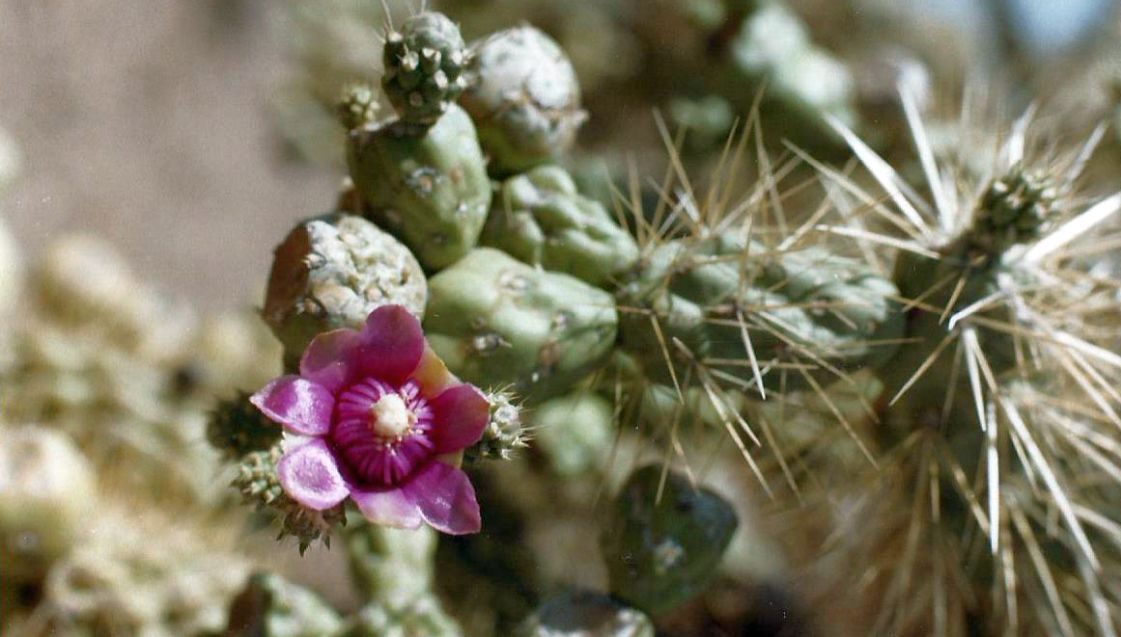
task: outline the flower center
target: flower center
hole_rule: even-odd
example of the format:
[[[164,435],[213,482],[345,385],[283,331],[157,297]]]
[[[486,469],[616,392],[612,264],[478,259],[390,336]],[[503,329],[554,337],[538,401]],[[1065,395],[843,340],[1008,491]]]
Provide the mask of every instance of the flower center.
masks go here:
[[[396,393],[389,393],[378,399],[370,408],[370,421],[369,425],[373,433],[379,438],[397,440],[410,431],[417,421],[417,415],[410,410],[400,395]]]

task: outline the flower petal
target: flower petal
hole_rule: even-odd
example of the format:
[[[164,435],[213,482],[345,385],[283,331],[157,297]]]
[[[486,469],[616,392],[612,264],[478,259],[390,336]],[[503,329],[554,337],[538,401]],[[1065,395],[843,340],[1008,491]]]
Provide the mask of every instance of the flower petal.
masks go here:
[[[287,494],[302,505],[314,510],[321,511],[337,505],[349,495],[349,489],[340,473],[334,457],[323,439],[314,439],[291,450],[283,456],[277,464],[277,476],[282,487]]]
[[[428,436],[434,441],[436,453],[446,453],[460,450],[478,442],[489,420],[489,402],[479,389],[469,384],[460,384],[445,390],[429,402],[433,415],[434,426]]]
[[[428,344],[418,365],[411,377],[420,385],[422,393],[425,397],[430,399],[449,387],[456,384],[460,381],[448,370],[445,364]]]
[[[323,435],[328,432],[335,401],[333,395],[324,387],[316,383],[295,375],[286,375],[272,381],[250,398],[250,402],[256,406],[269,418],[294,433],[312,436]]]
[[[397,528],[414,529],[418,528],[422,522],[422,518],[417,506],[405,493],[400,487],[390,487],[385,489],[365,490],[356,490],[352,492],[351,496],[367,520],[375,524]]]
[[[364,377],[371,377],[397,384],[402,384],[417,367],[425,350],[426,344],[420,322],[402,305],[386,305],[375,309],[369,316],[361,334],[362,344],[356,355],[355,363]]]
[[[479,532],[481,525],[481,517],[474,490],[466,474],[458,469],[437,461],[433,461],[422,469],[408,482],[403,487],[403,491],[416,505],[425,522],[441,532],[456,535]]]
[[[362,346],[362,336],[359,331],[348,329],[340,329],[320,334],[314,338],[305,351],[300,363],[300,374],[305,378],[319,384],[332,393],[336,393],[344,386],[351,383],[356,371],[354,363]]]

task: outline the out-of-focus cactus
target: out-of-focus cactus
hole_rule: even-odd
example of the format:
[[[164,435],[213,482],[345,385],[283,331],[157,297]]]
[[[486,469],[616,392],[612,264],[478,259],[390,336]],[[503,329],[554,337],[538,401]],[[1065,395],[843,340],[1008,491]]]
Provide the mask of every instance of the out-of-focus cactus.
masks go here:
[[[461,628],[443,610],[438,599],[430,593],[410,598],[402,598],[393,603],[379,603],[369,604],[348,620],[343,630],[339,633],[340,637],[460,637],[464,634]]]
[[[599,468],[605,460],[615,436],[614,409],[608,400],[590,391],[582,391],[576,393],[551,399],[535,407],[530,415],[536,446],[546,455],[554,472],[563,477],[579,477]]]
[[[1054,219],[1057,194],[1055,187],[1042,175],[1018,165],[1011,168],[1007,173],[995,179],[989,184],[976,209],[970,227],[967,231],[967,240],[977,248],[998,256],[1013,245],[1025,243],[1038,238],[1044,226]]]
[[[538,609],[518,630],[517,637],[655,637],[653,622],[641,612],[626,606],[606,595],[589,591],[566,591],[546,599]]]
[[[486,395],[490,406],[490,417],[486,428],[480,441],[465,451],[465,460],[474,461],[483,459],[510,460],[518,449],[528,446],[530,434],[527,429],[528,423],[523,422],[521,407],[515,403],[512,393],[500,390],[493,390]]]
[[[381,86],[404,123],[430,125],[442,116],[467,86],[467,78],[463,73],[469,57],[466,45],[456,25],[442,13],[425,12],[411,17],[404,21],[399,31],[392,31],[386,37],[383,59],[384,73]]]
[[[280,441],[282,429],[262,414],[259,409],[249,402],[249,394],[241,393],[231,399],[220,401],[212,413],[208,422],[206,433],[208,441],[214,448],[220,450],[231,460],[238,460],[249,453],[257,451],[267,451]]]
[[[621,290],[620,305],[632,309],[622,314],[622,345],[642,362],[648,375],[662,383],[672,382],[666,356],[679,363],[705,362],[750,383],[753,379],[748,342],[761,368],[772,370],[762,376],[765,386],[770,390],[803,388],[811,385],[803,373],[834,381],[836,375],[829,367],[850,371],[890,356],[902,328],[902,318],[891,299],[898,295],[893,285],[861,262],[814,248],[796,252],[768,253],[764,247],[724,236],[694,241],[676,240],[665,243],[640,262],[633,280]],[[672,342],[679,341],[689,352],[684,355]]]
[[[364,598],[373,601],[395,603],[415,598],[431,590],[434,575],[432,563],[436,547],[437,535],[433,529],[426,526],[416,529],[398,529],[373,525],[354,515],[356,519],[347,524],[345,539],[352,576]]]
[[[398,236],[415,254],[425,269],[437,270],[453,263],[475,246],[488,212],[492,195],[484,158],[471,119],[458,106],[450,105],[445,113],[432,126],[420,129],[405,122],[395,121],[351,131],[348,141],[348,162],[355,185],[370,208],[371,215],[380,226]]]
[[[69,552],[81,536],[87,517],[96,507],[94,476],[89,462],[63,433],[35,426],[0,427],[0,564],[0,586],[41,579],[54,562]]]
[[[294,369],[308,344],[318,333],[341,328],[360,328],[374,308],[389,304],[401,304],[418,317],[423,316],[427,293],[425,276],[413,254],[402,244],[369,221],[354,215],[334,213],[301,222],[276,249],[262,315],[284,347],[286,367]]]
[[[534,401],[561,393],[605,361],[615,341],[617,318],[613,299],[607,293],[570,276],[536,269],[491,248],[479,248],[429,281],[430,296],[425,326],[430,344],[454,373],[481,387],[511,386],[518,394]]]
[[[374,122],[377,116],[379,106],[375,92],[369,85],[360,83],[352,83],[343,88],[341,96],[336,105],[336,115],[343,128],[348,131],[363,127]]]
[[[475,120],[483,146],[490,158],[492,171],[501,175],[522,171],[557,158],[572,146],[579,128],[587,116],[580,106],[580,88],[574,70],[563,50],[549,37],[537,29],[528,25],[500,31],[473,45],[473,55],[469,71],[476,75],[475,82],[462,96],[462,104]]]
[[[634,264],[638,257],[638,248],[630,234],[620,227],[602,205],[579,194],[571,177],[561,168],[554,166],[542,166],[507,180],[503,185],[484,230],[482,243],[498,248],[526,263],[569,274],[595,285],[603,286]]]
[[[661,467],[649,466],[638,470],[629,478],[617,497],[602,531],[601,546],[609,570],[611,591],[617,597],[647,612],[659,614],[672,609],[702,591],[711,582],[723,554],[737,526],[737,518],[730,505],[712,491],[695,487],[684,477],[672,472],[663,477]]]
[[[245,587],[233,602],[225,635],[229,637],[320,637],[338,634],[343,624],[337,613],[314,593],[288,581],[278,575],[267,573],[258,573],[251,576]]]

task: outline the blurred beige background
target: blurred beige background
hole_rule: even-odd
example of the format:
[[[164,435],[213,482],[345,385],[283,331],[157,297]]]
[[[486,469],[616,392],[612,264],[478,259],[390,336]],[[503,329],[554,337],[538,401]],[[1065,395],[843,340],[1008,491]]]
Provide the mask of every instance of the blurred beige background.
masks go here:
[[[51,238],[70,231],[91,231],[110,239],[147,278],[204,309],[259,303],[272,249],[297,218],[323,211],[332,202],[338,176],[285,161],[268,116],[268,96],[284,73],[283,44],[277,35],[278,4],[263,0],[0,0],[0,124],[21,144],[25,162],[23,177],[0,210],[27,255],[34,256]]]

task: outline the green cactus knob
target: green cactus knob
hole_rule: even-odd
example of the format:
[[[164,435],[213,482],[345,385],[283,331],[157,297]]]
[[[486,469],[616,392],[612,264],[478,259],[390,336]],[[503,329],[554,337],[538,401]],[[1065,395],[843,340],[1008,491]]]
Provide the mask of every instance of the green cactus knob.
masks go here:
[[[226,634],[230,637],[318,637],[337,634],[342,626],[342,621],[334,610],[314,593],[286,580],[278,575],[266,573],[258,573],[251,576],[245,588],[233,601]]]
[[[575,590],[562,592],[547,599],[540,606],[519,628],[516,637],[654,637],[655,633],[652,621],[640,611],[629,607],[603,594],[590,591]]]
[[[376,118],[379,108],[376,94],[371,86],[361,83],[354,83],[344,87],[336,106],[336,113],[341,125],[348,131],[360,128],[372,123]]]
[[[591,391],[581,391],[548,400],[537,406],[531,413],[536,448],[541,450],[547,457],[554,472],[561,476],[579,476],[601,467],[610,450],[615,437],[614,414],[611,402]]]
[[[420,130],[404,122],[392,122],[351,131],[348,140],[348,161],[353,181],[367,204],[374,221],[403,241],[414,253],[427,270],[437,270],[453,263],[475,246],[489,210],[492,192],[484,158],[471,119],[454,103],[434,125]]]
[[[465,451],[465,460],[473,462],[483,459],[508,460],[512,458],[517,450],[528,446],[529,434],[523,421],[520,407],[515,401],[511,391],[489,391],[487,398],[490,405],[489,421],[480,441]]]
[[[262,316],[284,346],[286,367],[294,368],[307,345],[319,333],[340,328],[360,328],[373,309],[386,304],[401,304],[418,317],[423,315],[427,293],[425,276],[413,254],[396,239],[362,217],[339,213],[333,213],[303,221],[296,226],[276,249],[268,284]]]
[[[281,439],[282,429],[266,417],[253,405],[249,402],[249,395],[243,392],[231,399],[220,401],[210,416],[206,431],[208,442],[229,459],[236,460],[251,452],[268,450]]]
[[[67,554],[78,539],[88,517],[96,507],[95,477],[89,462],[67,436],[59,432],[34,426],[0,428],[0,565],[0,578],[14,582],[36,580],[45,575],[55,561]]]
[[[429,304],[424,323],[430,345],[454,373],[483,388],[508,386],[529,400],[539,400],[561,393],[603,363],[610,354],[616,335],[617,317],[612,296],[571,276],[544,271],[520,262],[499,251],[480,247],[429,281]]]
[[[659,247],[640,263],[633,279],[620,290],[620,304],[638,310],[624,313],[621,323],[621,344],[641,362],[649,378],[668,385],[673,379],[666,362],[665,343],[679,376],[690,364],[718,361],[706,364],[751,383],[754,371],[746,362],[751,357],[743,334],[745,326],[759,366],[772,369],[762,377],[767,389],[803,389],[812,385],[799,369],[824,381],[836,380],[830,368],[853,371],[891,356],[904,323],[892,300],[899,295],[894,286],[861,262],[816,249],[770,254],[763,247],[726,236],[696,240],[674,240]],[[689,352],[669,344],[678,340]],[[652,318],[658,323],[662,338],[652,326]]]
[[[1038,238],[1042,229],[1055,216],[1057,203],[1057,192],[1044,175],[1031,171],[1020,165],[1016,165],[1003,176],[993,180],[989,185],[978,204],[970,228],[966,231],[973,248],[995,254],[1001,253],[1012,246]]]
[[[440,118],[457,99],[468,84],[464,71],[469,57],[466,45],[457,26],[442,13],[426,12],[411,17],[403,23],[400,30],[388,33],[384,47],[382,87],[403,122],[429,126]]]
[[[339,637],[462,637],[464,633],[457,623],[444,611],[438,598],[430,592],[411,598],[404,598],[391,603],[375,603],[366,605],[355,615],[348,620],[342,631],[338,633]]]
[[[580,105],[580,87],[572,65],[558,44],[542,32],[530,26],[523,26],[499,32],[474,45],[470,69],[476,81],[463,95],[461,102],[478,126],[480,139],[491,160],[491,167],[498,175],[516,173],[557,158],[572,146],[579,128],[587,117]]]
[[[632,474],[616,498],[601,535],[601,547],[608,569],[611,592],[620,599],[654,615],[670,610],[703,591],[709,584],[738,524],[736,516],[730,504],[708,489],[694,489],[685,477],[670,471],[662,487],[662,467],[648,465]]]
[[[630,234],[621,228],[602,205],[579,194],[572,178],[561,168],[549,165],[539,167],[505,181],[489,217],[481,243],[502,249],[519,260],[551,270],[568,273],[594,285],[603,286],[634,265],[638,257],[638,248]]]

